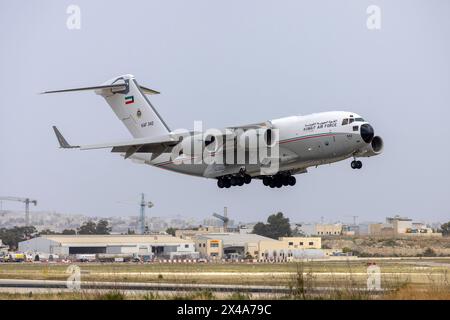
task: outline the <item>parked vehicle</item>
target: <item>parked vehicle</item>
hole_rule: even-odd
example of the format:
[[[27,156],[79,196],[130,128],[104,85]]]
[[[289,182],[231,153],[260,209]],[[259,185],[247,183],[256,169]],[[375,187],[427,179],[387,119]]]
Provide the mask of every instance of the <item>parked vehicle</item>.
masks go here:
[[[132,260],[133,258],[133,254],[112,254],[104,253],[102,254],[97,254],[97,259],[101,262],[128,262]]]
[[[9,255],[7,255],[7,261],[4,262],[22,262],[26,260],[26,255],[23,253],[9,253]]]
[[[75,259],[76,261],[81,262],[92,262],[96,260],[96,255],[94,254],[76,254]]]

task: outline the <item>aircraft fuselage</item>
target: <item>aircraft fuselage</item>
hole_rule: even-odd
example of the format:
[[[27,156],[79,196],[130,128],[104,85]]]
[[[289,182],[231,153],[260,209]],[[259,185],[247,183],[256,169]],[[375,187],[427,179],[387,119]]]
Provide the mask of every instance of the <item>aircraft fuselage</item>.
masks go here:
[[[355,113],[342,111],[334,112],[325,112],[302,116],[292,116],[268,121],[273,129],[278,129],[279,135],[279,166],[278,173],[287,173],[291,175],[306,172],[308,167],[332,163],[350,158],[373,156],[382,152],[382,139],[374,136],[373,129],[368,122]],[[201,177],[214,178],[221,177],[220,173],[215,176],[205,174],[208,164],[202,162],[196,163],[182,163],[182,159],[193,158],[192,154],[181,154],[174,159],[170,154],[164,154],[152,160],[149,154],[137,154],[132,157],[139,161],[143,161],[147,164],[168,170]],[[236,174],[240,171],[253,177],[261,177],[260,170],[260,164],[230,164],[231,171],[225,171],[223,176]]]

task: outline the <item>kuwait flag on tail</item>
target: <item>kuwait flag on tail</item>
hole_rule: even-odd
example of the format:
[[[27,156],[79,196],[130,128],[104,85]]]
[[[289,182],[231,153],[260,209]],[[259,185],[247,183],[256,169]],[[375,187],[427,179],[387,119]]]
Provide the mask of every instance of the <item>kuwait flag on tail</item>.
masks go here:
[[[125,104],[130,104],[134,103],[134,96],[126,96],[125,99]]]

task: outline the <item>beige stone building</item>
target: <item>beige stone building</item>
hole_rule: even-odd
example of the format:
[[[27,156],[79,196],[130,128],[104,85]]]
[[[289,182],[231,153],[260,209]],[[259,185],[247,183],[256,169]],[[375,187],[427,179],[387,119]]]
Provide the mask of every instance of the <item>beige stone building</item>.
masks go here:
[[[249,256],[255,257],[255,254],[258,250],[260,241],[277,242],[277,240],[254,234],[226,233],[209,233],[196,236],[195,241],[196,249],[200,254],[201,257],[211,259],[221,259],[225,258],[230,259],[245,258]]]
[[[221,233],[225,232],[223,227],[210,226],[206,226],[204,227],[200,227],[196,229],[177,229],[175,232],[175,237],[188,240],[194,239],[196,236],[205,234],[214,233]]]
[[[195,241],[196,245],[196,249],[200,254],[201,257],[209,259],[238,259],[249,258],[261,261],[275,260],[278,261],[288,261],[304,257],[309,255],[318,256],[326,256],[325,252],[321,248],[321,237],[282,237],[277,240],[253,234],[222,233],[220,234],[210,234],[198,235]]]
[[[198,236],[195,244],[196,246],[196,251],[200,253],[200,257],[214,260],[217,259],[222,259],[223,257],[223,241],[219,239],[210,238],[201,236]]]
[[[299,229],[301,231],[307,236],[337,236],[342,235],[343,231],[343,225],[340,223],[336,223],[332,224],[302,224]]]
[[[343,227],[341,223],[338,223],[334,224],[316,224],[315,229],[315,235],[341,235],[342,233]]]
[[[381,223],[377,223],[373,224],[369,224],[368,229],[368,234],[374,236],[394,237],[395,235],[394,229],[392,225]]]
[[[405,236],[443,236],[439,233],[433,233],[433,230],[422,223],[418,222],[413,222],[412,219],[406,218],[397,215],[393,217],[386,217],[386,223],[369,224],[369,235],[376,236],[392,237]]]
[[[302,254],[308,254],[305,250],[309,250],[313,249],[320,250],[321,248],[321,237],[283,237],[278,240],[274,242],[260,241],[258,245],[258,252],[255,252],[254,255],[258,260],[275,259],[273,260],[292,260],[299,257]]]

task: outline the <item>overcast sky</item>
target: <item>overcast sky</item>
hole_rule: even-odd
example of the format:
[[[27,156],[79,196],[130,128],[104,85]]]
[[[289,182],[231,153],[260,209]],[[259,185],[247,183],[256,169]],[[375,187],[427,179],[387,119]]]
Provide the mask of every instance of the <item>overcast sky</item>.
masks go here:
[[[334,1],[236,1],[80,1],[0,1],[0,131],[0,195],[26,196],[38,199],[37,209],[102,216],[137,215],[139,207],[117,203],[139,201],[139,193],[144,192],[156,205],[148,213],[159,216],[183,215],[187,217],[204,218],[228,205],[231,218],[243,221],[265,220],[270,213],[281,211],[295,221],[312,221],[324,216],[325,221],[352,221],[351,215],[358,215],[360,221],[381,221],[388,215],[399,214],[426,221],[450,220],[449,190],[450,76],[450,1],[426,1]],[[149,97],[171,129],[192,128],[194,120],[202,120],[209,128],[250,123],[292,115],[334,110],[346,110],[356,112],[368,120],[385,142],[384,155],[363,160],[363,170],[351,170],[349,160],[311,170],[306,174],[297,176],[297,186],[271,190],[257,180],[242,188],[218,189],[215,181],[182,175],[152,167],[135,164],[105,150],[87,151],[59,150],[51,126],[57,125],[71,144],[85,144],[129,139],[130,135],[103,99],[91,92],[50,95],[37,95],[42,90],[99,84],[124,72],[134,74],[139,82],[163,94]],[[368,5],[378,5],[381,10],[381,30],[369,30],[366,25]],[[81,30],[68,30],[66,8],[75,3],[81,10]],[[3,203],[3,209],[23,209],[21,204]]]

